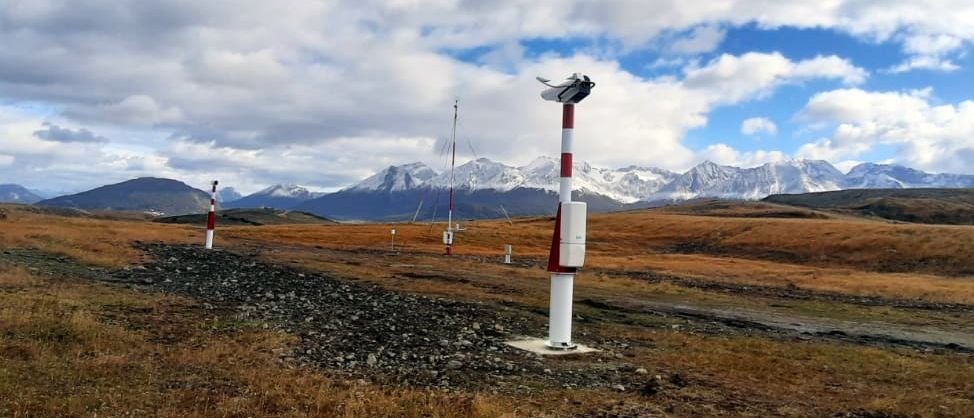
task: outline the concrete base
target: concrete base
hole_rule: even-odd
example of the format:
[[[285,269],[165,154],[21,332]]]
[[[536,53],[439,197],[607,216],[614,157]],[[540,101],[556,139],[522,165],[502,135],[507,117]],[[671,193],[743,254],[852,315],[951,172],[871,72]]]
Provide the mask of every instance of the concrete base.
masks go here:
[[[546,340],[538,338],[527,338],[518,340],[506,341],[505,344],[515,348],[541,355],[558,355],[581,354],[601,351],[597,349],[577,344],[575,349],[569,350],[558,350],[549,348],[546,344]]]

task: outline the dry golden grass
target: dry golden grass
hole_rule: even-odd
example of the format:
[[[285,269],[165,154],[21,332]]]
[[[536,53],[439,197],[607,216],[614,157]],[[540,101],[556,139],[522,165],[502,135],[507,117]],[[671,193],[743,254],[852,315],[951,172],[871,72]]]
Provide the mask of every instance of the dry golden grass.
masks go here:
[[[531,416],[542,409],[563,415],[578,403],[605,406],[622,400],[651,409],[670,410],[672,416],[700,416],[731,412],[754,416],[826,416],[835,411],[859,409],[922,416],[963,416],[974,408],[972,380],[974,361],[970,356],[887,350],[835,343],[784,341],[752,336],[702,336],[651,326],[658,318],[633,314],[578,324],[578,331],[605,338],[638,341],[626,360],[662,374],[679,373],[692,383],[684,388],[671,388],[654,398],[594,391],[545,391],[532,400],[469,393],[447,394],[347,382],[278,363],[276,352],[295,343],[294,337],[264,330],[258,324],[234,323],[232,331],[184,299],[98,285],[38,278],[15,268],[0,272],[0,415],[29,416],[155,415],[162,416],[511,416]],[[590,268],[577,278],[579,297],[708,298],[707,292],[625,277],[625,272],[646,269],[709,280],[782,286],[792,283],[810,289],[973,303],[970,278],[942,277],[970,258],[971,228],[901,225],[843,220],[732,219],[638,212],[592,216]],[[397,224],[397,242],[405,247],[401,256],[384,258],[390,225],[223,227],[217,232],[217,245],[247,251],[260,247],[268,260],[289,261],[351,279],[369,281],[409,291],[482,300],[512,301],[541,308],[546,304],[547,276],[541,268],[511,268],[465,256],[451,262],[439,256],[439,226]],[[201,231],[186,227],[136,222],[69,218],[15,212],[0,222],[0,247],[30,246],[110,267],[136,262],[140,256],[129,244],[133,241],[200,242]],[[458,254],[499,258],[504,243],[514,243],[516,258],[545,258],[551,227],[550,220],[528,219],[514,222],[474,222],[459,238]],[[908,260],[941,259],[928,273],[878,273],[871,258],[889,249],[872,244],[885,241]],[[731,255],[666,253],[661,251],[686,242],[707,242],[707,251],[731,251]],[[818,251],[837,252],[824,260],[807,256]],[[407,276],[408,271],[434,275],[428,278]],[[779,248],[798,261],[784,262]],[[843,250],[853,241],[866,247]]]
[[[147,241],[192,242],[201,239],[202,233],[190,227],[181,225],[167,225],[138,221],[122,221],[59,216],[27,212],[14,207],[9,207],[5,217],[0,219],[0,247],[33,247],[47,252],[66,255],[91,264],[107,267],[119,267],[139,261],[141,254],[130,245],[135,240]]]
[[[642,256],[637,263],[627,257],[606,257],[600,260],[600,266],[610,270],[629,271],[647,271],[720,283],[780,287],[792,285],[808,290],[866,296],[875,296],[899,299],[915,299],[939,302],[974,304],[974,279],[961,277],[947,277],[916,273],[882,273],[838,267],[832,268],[736,258],[699,255],[667,254]]]
[[[816,220],[725,218],[692,216],[642,211],[629,213],[592,215],[588,268],[624,276],[626,271],[653,271],[719,282],[773,286],[793,285],[812,290],[864,295],[974,304],[974,279],[937,276],[974,268],[974,227],[903,225],[844,219]],[[85,262],[114,268],[139,261],[140,253],[129,245],[133,240],[198,243],[203,232],[188,226],[62,217],[13,210],[0,223],[0,247],[26,246],[70,256]],[[234,227],[220,228],[217,245],[236,247],[244,245],[275,248],[285,254],[290,249],[387,250],[390,224],[353,225]],[[499,258],[505,242],[514,244],[516,258],[532,258],[540,261],[546,258],[552,225],[548,219],[517,219],[513,225],[491,220],[466,224],[469,229],[458,236],[457,254]],[[397,246],[407,253],[436,254],[442,251],[439,241],[440,225],[397,224]],[[719,254],[674,254],[665,251],[686,242],[701,243],[702,250]],[[882,266],[906,268],[904,273],[882,273],[875,270]],[[315,255],[299,250],[304,263],[313,263]],[[331,260],[327,264],[332,270],[340,267]],[[612,286],[607,280],[600,286]]]
[[[617,270],[617,276],[629,271],[654,271],[715,281],[773,286],[795,285],[807,289],[860,295],[964,303],[974,303],[974,276],[949,277],[974,270],[974,227],[890,224],[879,222],[843,219],[766,219],[702,217],[642,211],[626,213],[593,215],[589,228],[589,245],[586,264],[595,270]],[[388,250],[390,227],[397,228],[397,244],[404,253],[438,254],[442,252],[439,236],[441,225],[399,224],[367,224],[361,225],[291,226],[225,228],[221,233],[236,245],[271,246],[286,254],[288,249]],[[519,219],[513,225],[497,221],[470,222],[457,239],[456,254],[500,258],[504,243],[514,244],[515,258],[546,260],[552,225],[548,219]],[[701,254],[680,254],[670,252],[681,245],[694,247]],[[903,272],[883,272],[879,270],[899,270]]]
[[[637,265],[640,257],[657,253],[685,250],[747,258],[835,267],[842,266],[878,271],[917,271],[935,274],[974,274],[974,227],[958,226],[898,224],[851,219],[789,219],[694,216],[648,211],[592,215],[589,220],[588,251],[594,266],[603,257],[632,257]],[[382,250],[388,249],[390,224],[361,224],[353,225],[247,227],[227,229],[234,237],[286,244],[316,245],[335,249],[367,248]],[[470,255],[499,255],[506,243],[514,244],[517,254],[527,257],[547,256],[552,227],[551,219],[517,219],[512,226],[503,221],[482,221],[465,223],[468,230],[459,234],[457,253]],[[436,253],[442,251],[439,235],[443,225],[397,224],[397,240],[406,250]]]
[[[21,269],[0,268],[0,374],[0,415],[13,417],[56,416],[60,417],[117,415],[183,417],[281,416],[378,417],[494,417],[519,410],[510,399],[478,394],[449,394],[334,381],[315,372],[277,363],[277,354],[294,342],[294,336],[263,330],[257,324],[237,323],[233,332],[185,300],[96,285],[50,280],[31,276]]]
[[[662,330],[651,335],[655,348],[637,350],[633,357],[633,362],[651,370],[662,368],[679,372],[690,381],[702,379],[684,389],[667,395],[684,405],[702,404],[717,398],[733,403],[757,416],[831,416],[836,411],[866,410],[885,413],[891,416],[968,416],[974,409],[974,382],[970,378],[974,370],[974,361],[968,356],[934,356],[836,344],[776,341],[748,336],[708,337]],[[613,329],[614,334],[645,338],[647,334],[643,329]]]

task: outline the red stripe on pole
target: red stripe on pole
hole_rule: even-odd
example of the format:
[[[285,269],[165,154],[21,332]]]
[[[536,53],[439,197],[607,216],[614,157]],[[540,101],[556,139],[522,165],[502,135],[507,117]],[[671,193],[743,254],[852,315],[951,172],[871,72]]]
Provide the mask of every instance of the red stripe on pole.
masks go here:
[[[561,153],[561,166],[560,177],[572,177],[572,153]]]
[[[556,217],[554,230],[547,268],[547,272],[558,273],[568,273],[577,272],[576,268],[560,266],[560,246],[561,208],[561,204],[559,204]]]
[[[574,104],[563,104],[563,129],[573,129],[574,121]]]
[[[208,213],[207,222],[207,229],[210,230],[214,230],[215,228],[215,213],[211,211],[211,212]]]

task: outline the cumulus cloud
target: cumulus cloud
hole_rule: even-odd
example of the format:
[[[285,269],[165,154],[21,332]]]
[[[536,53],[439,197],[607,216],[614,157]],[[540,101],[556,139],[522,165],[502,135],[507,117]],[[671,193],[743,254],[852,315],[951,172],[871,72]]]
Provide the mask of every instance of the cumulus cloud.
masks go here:
[[[967,100],[954,104],[936,105],[929,89],[900,92],[872,92],[859,89],[840,89],[819,93],[813,96],[799,114],[798,119],[809,123],[835,126],[831,136],[802,146],[797,155],[811,158],[842,159],[855,158],[881,145],[892,146],[896,151],[895,162],[934,172],[974,172],[974,160],[971,153],[974,148],[974,101]]]
[[[640,163],[680,169],[697,158],[681,141],[686,131],[703,125],[713,108],[763,98],[782,85],[820,78],[857,86],[869,74],[845,58],[830,55],[795,61],[776,53],[725,54],[707,62],[684,65],[720,44],[727,28],[751,24],[764,28],[788,27],[832,29],[870,40],[902,43],[907,54],[949,57],[956,39],[968,43],[974,36],[969,20],[970,2],[807,2],[799,4],[745,0],[726,2],[645,1],[629,0],[600,4],[578,0],[555,3],[514,1],[480,2],[281,1],[272,3],[255,0],[191,2],[8,0],[0,12],[0,97],[7,103],[41,103],[58,110],[58,125],[94,130],[112,138],[104,142],[57,142],[31,135],[46,128],[36,122],[2,145],[20,145],[13,167],[83,170],[66,164],[74,157],[59,157],[67,149],[108,165],[112,157],[128,174],[157,169],[157,175],[199,176],[205,180],[213,169],[251,184],[294,180],[332,188],[390,163],[436,159],[436,142],[448,136],[452,99],[461,97],[461,141],[472,141],[480,154],[514,163],[557,148],[559,110],[539,100],[535,74],[556,78],[573,71],[584,71],[597,80],[596,92],[578,108],[579,157],[604,165]],[[669,47],[656,42],[660,35],[679,33],[670,47],[685,68],[678,76],[645,78],[624,70],[611,56],[583,53],[529,55],[520,43],[527,39],[594,39],[631,49]],[[126,137],[125,132],[149,130],[166,139],[147,144]],[[487,50],[479,62],[463,62],[446,51]],[[248,176],[238,165],[258,173]]]
[[[41,139],[58,142],[107,142],[108,138],[94,134],[89,130],[85,128],[76,129],[64,128],[49,122],[43,122],[44,128],[34,131],[33,135]]]
[[[834,56],[820,56],[796,62],[790,60],[779,53],[764,53],[751,52],[738,56],[723,54],[703,66],[690,66],[685,69],[685,84],[693,89],[706,90],[719,103],[732,103],[769,94],[774,88],[782,84],[799,82],[816,78],[825,78],[836,79],[848,84],[858,84],[865,80],[867,74],[866,70],[855,66],[845,59]]]
[[[679,38],[669,44],[667,50],[672,53],[683,55],[690,55],[703,53],[712,51],[716,49],[724,39],[726,35],[726,30],[714,25],[703,25],[697,27],[690,31],[686,37]]]
[[[741,125],[740,132],[746,135],[751,135],[763,133],[766,133],[770,135],[777,135],[777,128],[776,124],[767,118],[763,117],[753,117],[744,120]]]
[[[961,68],[950,60],[939,56],[927,56],[921,55],[911,57],[903,62],[887,69],[888,72],[895,73],[902,73],[918,69],[939,71],[944,72],[952,72]]]
[[[904,50],[909,56],[905,61],[888,69],[891,73],[900,73],[918,69],[923,69],[947,72],[954,71],[960,68],[947,57],[959,50],[964,45],[964,40],[957,36],[946,34],[931,35],[930,34],[908,36],[904,42]]]
[[[38,117],[11,107],[0,106],[0,148],[11,160],[13,164],[0,165],[0,177],[12,182],[58,190],[75,190],[92,186],[96,182],[119,181],[143,175],[157,175],[179,177],[177,172],[168,168],[161,159],[152,155],[129,153],[119,150],[110,150],[110,143],[103,141],[65,141],[63,136],[78,136],[82,129],[75,130],[63,128],[58,129],[71,131],[67,134],[50,128],[61,124],[46,122]]]
[[[721,165],[728,165],[747,168],[762,165],[766,163],[783,160],[789,158],[786,154],[780,151],[775,151],[759,150],[748,152],[741,152],[726,144],[719,143],[710,145],[703,149],[697,157],[701,160],[708,160]]]

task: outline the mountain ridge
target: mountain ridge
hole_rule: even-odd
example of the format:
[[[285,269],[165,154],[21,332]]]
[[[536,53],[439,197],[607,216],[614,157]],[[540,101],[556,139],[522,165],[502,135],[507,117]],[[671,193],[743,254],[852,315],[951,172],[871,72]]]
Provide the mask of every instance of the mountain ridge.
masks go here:
[[[92,210],[108,210],[135,211],[158,215],[177,215],[208,211],[210,195],[198,189],[193,188],[178,180],[150,177],[142,177],[104,186],[83,192],[39,201],[37,205]]]
[[[259,208],[268,207],[280,209],[290,209],[295,207],[303,202],[314,198],[318,196],[304,187],[294,184],[276,184],[246,196],[224,203],[224,207],[229,209],[234,208]]]
[[[955,174],[932,174],[896,165],[864,163],[855,167],[848,173],[843,173],[825,160],[796,159],[771,162],[750,168],[733,167],[704,161],[681,174],[658,168],[634,166],[616,169],[599,168],[582,161],[573,163],[574,193],[589,200],[593,211],[612,210],[657,206],[673,202],[704,198],[757,200],[771,195],[834,191],[856,186],[863,188],[886,187],[894,179],[898,187],[974,187],[974,176]],[[334,193],[306,201],[295,207],[323,216],[344,219],[351,218],[401,220],[414,218],[427,219],[446,210],[440,196],[450,183],[449,172],[439,173],[421,162],[389,167],[358,183]],[[555,205],[561,166],[556,158],[542,156],[525,165],[516,167],[483,158],[472,160],[455,168],[454,182],[460,216],[489,217],[548,214]]]

